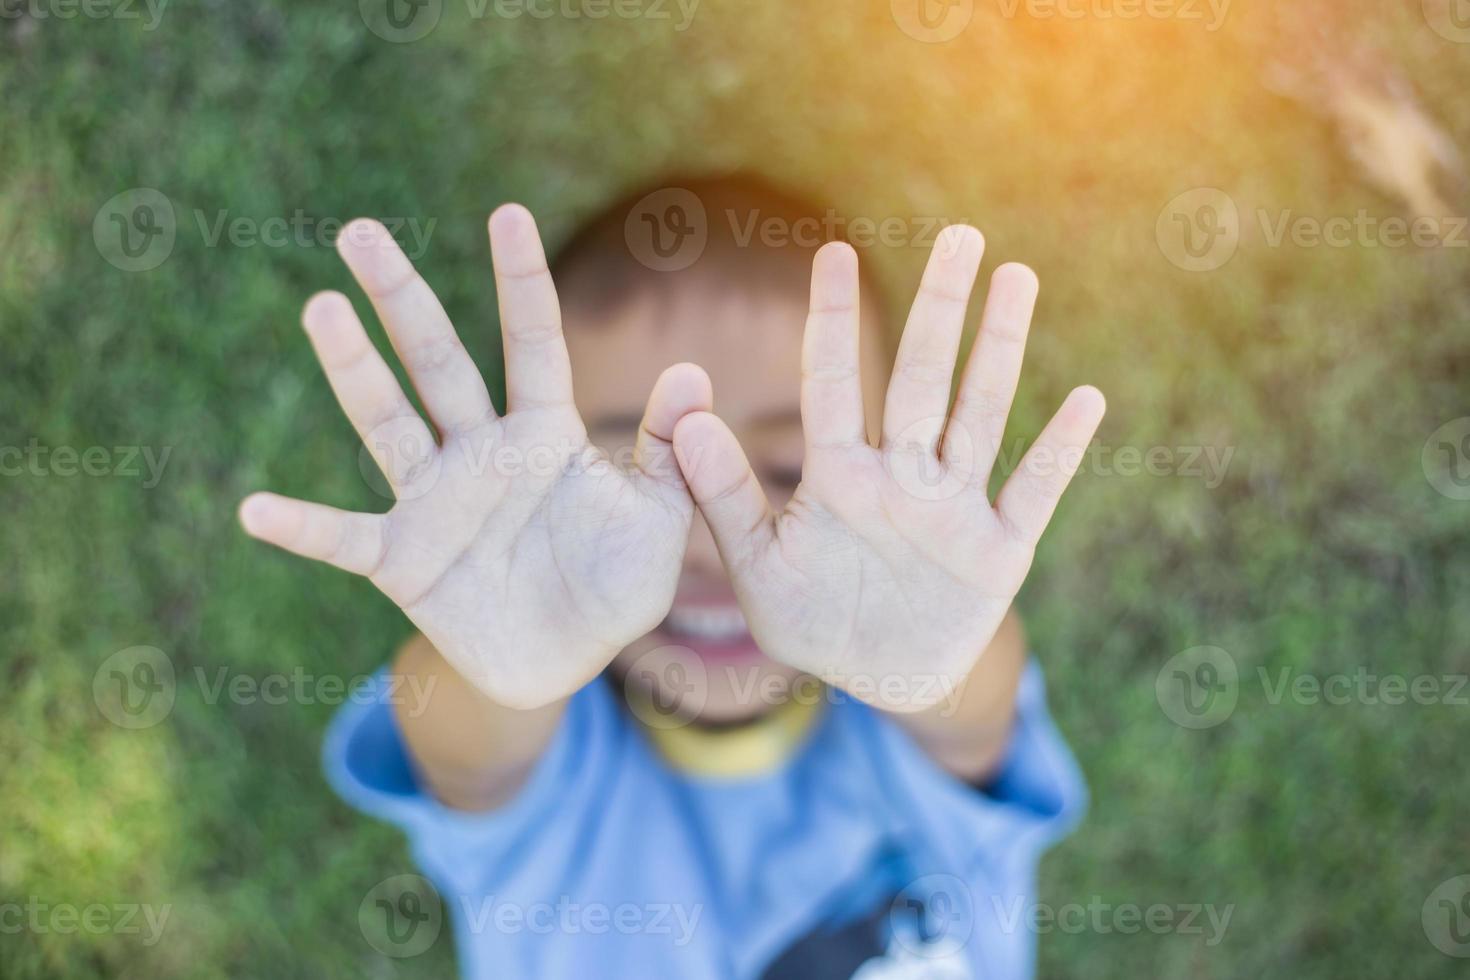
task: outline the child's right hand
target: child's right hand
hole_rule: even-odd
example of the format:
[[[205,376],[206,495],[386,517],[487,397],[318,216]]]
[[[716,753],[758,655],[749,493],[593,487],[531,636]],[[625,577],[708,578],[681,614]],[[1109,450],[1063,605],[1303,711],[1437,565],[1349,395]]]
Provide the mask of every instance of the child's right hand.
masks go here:
[[[354,513],[261,492],[242,501],[240,519],[248,534],[281,547],[367,577],[397,604],[449,662],[489,697],[508,708],[533,708],[566,697],[596,676],[619,650],[657,625],[672,602],[694,507],[669,445],[676,422],[689,412],[711,409],[710,379],[696,366],[682,363],[663,372],[649,397],[631,468],[617,466],[591,444],[575,406],[558,302],[534,220],[523,207],[497,209],[489,224],[504,343],[508,414],[498,416],[477,370],[435,296],[382,226],[369,220],[351,223],[339,237],[338,250],[371,301],[438,432],[439,443],[413,407],[341,293],[319,293],[304,308],[304,324],[338,400],[395,492],[396,504],[386,515]]]

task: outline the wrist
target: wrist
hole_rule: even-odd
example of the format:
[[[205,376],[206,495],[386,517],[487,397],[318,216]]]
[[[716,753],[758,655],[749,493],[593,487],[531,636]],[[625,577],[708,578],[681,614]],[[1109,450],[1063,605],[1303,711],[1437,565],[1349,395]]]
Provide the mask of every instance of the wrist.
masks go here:
[[[906,730],[935,762],[960,780],[977,786],[993,776],[1002,764],[1016,719],[1016,698],[1025,664],[1026,641],[1019,618],[1012,609],[968,675],[955,687],[951,697],[924,710],[894,715],[894,721]]]

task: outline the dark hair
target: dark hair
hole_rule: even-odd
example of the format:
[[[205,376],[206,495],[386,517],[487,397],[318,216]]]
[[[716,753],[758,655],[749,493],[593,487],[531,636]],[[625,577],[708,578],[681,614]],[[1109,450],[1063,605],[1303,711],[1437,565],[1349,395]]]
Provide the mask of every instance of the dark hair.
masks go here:
[[[843,224],[833,209],[816,206],[757,177],[739,175],[730,177],[672,180],[627,195],[584,224],[556,254],[551,265],[564,304],[569,308],[599,311],[615,309],[643,291],[691,287],[788,293],[804,304],[809,288],[811,258],[827,240],[841,240]],[[655,248],[654,236],[679,245],[667,256]],[[864,275],[864,293],[873,290],[870,280]]]

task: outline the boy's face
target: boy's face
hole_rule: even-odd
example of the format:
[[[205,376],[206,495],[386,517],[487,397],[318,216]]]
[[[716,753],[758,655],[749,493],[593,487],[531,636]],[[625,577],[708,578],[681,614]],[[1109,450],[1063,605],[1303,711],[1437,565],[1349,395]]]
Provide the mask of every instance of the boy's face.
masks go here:
[[[577,402],[593,443],[616,456],[631,452],[648,394],[662,369],[686,360],[705,368],[714,384],[715,410],[738,437],[775,510],[783,507],[800,481],[803,451],[800,399],[801,342],[807,300],[794,292],[702,288],[692,284],[665,290],[645,290],[611,313],[568,308],[564,318]],[[669,615],[659,627],[624,650],[613,663],[614,672],[648,688],[662,710],[678,703],[678,717],[716,724],[752,718],[778,704],[797,672],[766,657],[750,637],[731,585],[704,518],[696,511],[676,595]],[[871,433],[881,419],[885,357],[875,310],[863,310],[864,396]]]

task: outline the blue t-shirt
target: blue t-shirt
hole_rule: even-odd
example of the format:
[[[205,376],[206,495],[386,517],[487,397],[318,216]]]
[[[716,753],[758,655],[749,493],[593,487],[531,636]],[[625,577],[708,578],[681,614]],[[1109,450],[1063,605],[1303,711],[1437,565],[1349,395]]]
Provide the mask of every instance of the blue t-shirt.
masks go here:
[[[777,770],[754,777],[718,778],[673,771],[607,682],[594,682],[573,697],[553,741],[513,800],[490,812],[468,813],[441,805],[416,779],[384,686],[375,702],[347,704],[333,721],[323,751],[329,780],[348,803],[404,829],[419,868],[437,890],[455,938],[462,975],[475,980],[494,978],[761,978],[1021,978],[1034,973],[1035,935],[1030,926],[1036,864],[1042,851],[1071,828],[1085,805],[1085,789],[1074,760],[1048,716],[1040,670],[1032,663],[1021,680],[1016,727],[999,775],[982,791],[958,781],[934,764],[903,729],[859,702],[837,695],[796,752]]]

